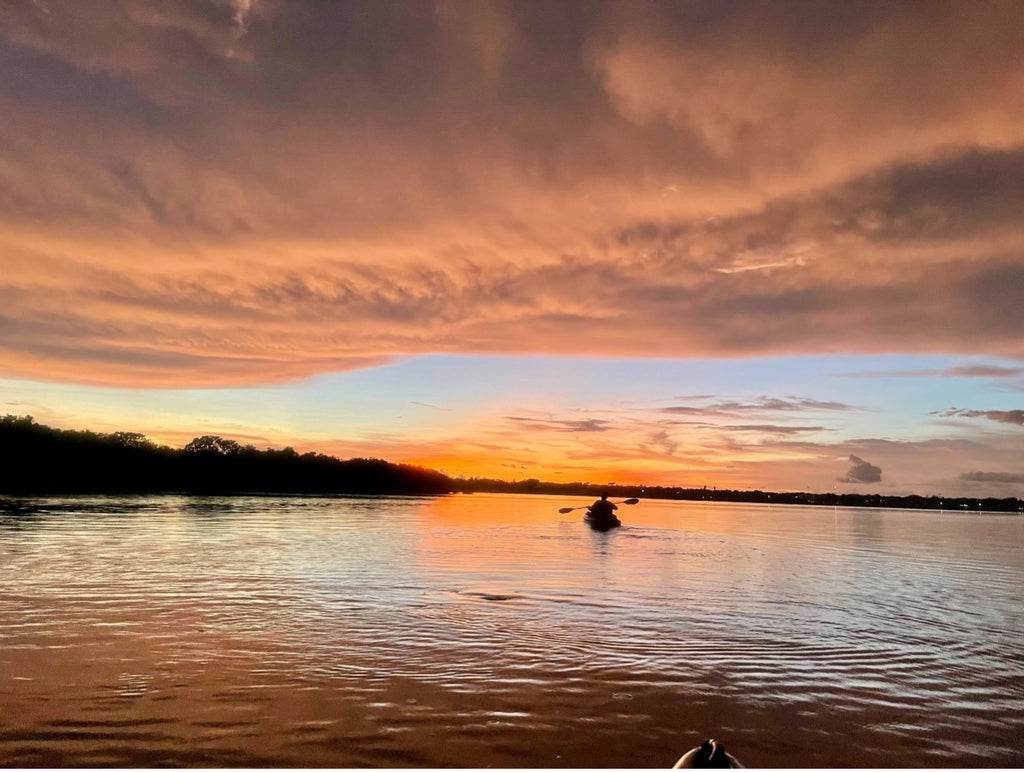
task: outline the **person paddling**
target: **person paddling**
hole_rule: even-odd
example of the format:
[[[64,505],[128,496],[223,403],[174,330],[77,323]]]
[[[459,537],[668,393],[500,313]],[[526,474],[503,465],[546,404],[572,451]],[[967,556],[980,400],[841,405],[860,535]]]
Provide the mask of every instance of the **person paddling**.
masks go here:
[[[617,505],[607,500],[608,492],[603,492],[600,498],[588,507],[589,515],[596,519],[611,519],[614,515],[614,511],[618,509]]]

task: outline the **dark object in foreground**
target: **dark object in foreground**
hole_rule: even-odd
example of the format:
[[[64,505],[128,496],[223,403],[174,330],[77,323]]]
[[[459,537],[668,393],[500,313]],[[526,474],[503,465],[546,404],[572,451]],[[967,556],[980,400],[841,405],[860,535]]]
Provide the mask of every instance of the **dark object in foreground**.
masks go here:
[[[714,739],[709,739],[704,741],[702,745],[689,751],[674,765],[673,769],[690,768],[744,768],[737,759],[727,752],[724,747]]]
[[[613,514],[606,516],[595,516],[589,513],[583,516],[584,522],[588,524],[594,531],[607,531],[617,527],[621,526],[621,521]]]

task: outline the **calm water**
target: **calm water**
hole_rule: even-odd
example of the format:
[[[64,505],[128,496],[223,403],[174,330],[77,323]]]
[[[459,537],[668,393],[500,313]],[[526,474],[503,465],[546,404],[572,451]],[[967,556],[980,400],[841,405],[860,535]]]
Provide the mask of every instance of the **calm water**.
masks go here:
[[[7,766],[342,766],[665,767],[707,735],[718,738],[748,766],[1024,766],[1024,518],[1018,516],[644,501],[624,511],[625,528],[598,534],[557,508],[587,502],[557,498],[472,495],[437,499],[353,498],[51,498],[0,502],[0,764]]]

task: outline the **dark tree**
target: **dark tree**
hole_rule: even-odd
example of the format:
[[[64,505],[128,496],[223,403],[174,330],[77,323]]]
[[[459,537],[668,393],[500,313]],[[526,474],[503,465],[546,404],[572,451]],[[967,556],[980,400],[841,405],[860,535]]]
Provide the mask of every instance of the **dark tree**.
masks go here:
[[[454,490],[453,480],[435,471],[373,459],[340,460],[323,454],[308,453],[301,455],[292,448],[262,450],[214,435],[196,437],[180,450],[158,446],[138,432],[117,432],[110,434],[49,428],[35,423],[31,416],[7,416],[0,418],[0,493],[193,492],[201,493],[440,494]]]

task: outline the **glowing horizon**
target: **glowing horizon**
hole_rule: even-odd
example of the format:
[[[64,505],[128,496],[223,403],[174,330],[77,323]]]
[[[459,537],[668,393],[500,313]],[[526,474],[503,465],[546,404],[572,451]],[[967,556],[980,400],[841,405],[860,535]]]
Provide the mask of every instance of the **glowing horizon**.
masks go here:
[[[66,428],[130,430],[179,446],[197,434],[221,434],[241,441],[422,464],[457,475],[797,489],[1024,496],[1022,393],[1024,386],[1024,45],[1024,5],[994,2],[957,5],[646,2],[508,4],[486,0],[315,5],[267,0],[222,0],[156,7],[147,2],[20,0],[0,8],[0,333],[0,409]]]
[[[633,360],[440,356],[408,359],[388,366],[273,386],[196,390],[99,389],[77,386],[0,381],[0,401],[5,412],[32,414],[38,421],[65,428],[142,432],[154,441],[180,447],[199,434],[216,434],[260,447],[293,447],[342,457],[371,456],[438,469],[450,475],[577,482],[703,486],[725,488],[970,495],[1014,495],[1016,480],[991,477],[1016,459],[1020,432],[1014,409],[1023,368],[1008,360],[967,360],[945,357],[838,357],[743,360]],[[974,414],[958,406],[983,398],[990,410]],[[872,479],[870,467],[881,469],[880,479]],[[867,464],[857,470],[851,456]]]

